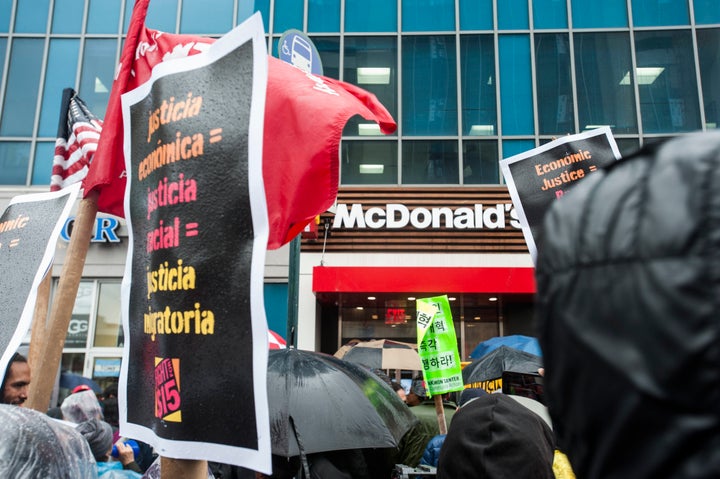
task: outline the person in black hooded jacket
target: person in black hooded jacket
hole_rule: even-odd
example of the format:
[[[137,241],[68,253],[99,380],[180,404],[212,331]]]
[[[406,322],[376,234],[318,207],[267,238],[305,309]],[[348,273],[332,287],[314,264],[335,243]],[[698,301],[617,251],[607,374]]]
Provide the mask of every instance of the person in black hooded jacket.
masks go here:
[[[720,478],[720,132],[694,133],[644,147],[639,152],[589,176],[553,204],[545,216],[536,272],[539,337],[544,355],[546,399],[560,448],[565,451],[578,478],[591,479],[636,478]]]

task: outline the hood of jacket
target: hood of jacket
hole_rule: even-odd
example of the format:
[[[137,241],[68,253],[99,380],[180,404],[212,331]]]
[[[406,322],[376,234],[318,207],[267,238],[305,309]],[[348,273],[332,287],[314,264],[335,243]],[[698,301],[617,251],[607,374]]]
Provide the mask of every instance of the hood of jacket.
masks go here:
[[[720,132],[690,134],[650,146],[586,178],[553,204],[546,214],[536,270],[539,337],[544,355],[546,396],[560,450],[566,452],[578,478],[720,477]]]

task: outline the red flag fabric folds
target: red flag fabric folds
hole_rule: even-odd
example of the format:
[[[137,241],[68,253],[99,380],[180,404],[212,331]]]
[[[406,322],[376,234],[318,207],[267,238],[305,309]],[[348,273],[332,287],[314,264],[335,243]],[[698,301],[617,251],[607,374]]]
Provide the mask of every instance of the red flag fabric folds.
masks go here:
[[[339,181],[339,164],[338,149],[343,128],[348,119],[356,114],[377,122],[384,133],[392,133],[396,127],[396,122],[374,95],[353,85],[326,77],[309,74],[275,58],[268,57],[268,79],[264,127],[263,172],[270,227],[268,249],[275,249],[292,240],[314,217],[328,209],[335,202]],[[84,183],[86,197],[93,190],[99,190],[98,210],[124,217],[123,202],[126,179],[123,151],[123,128],[120,95],[135,88],[149,79],[153,67],[161,62],[200,53],[215,39],[190,35],[170,34],[146,28],[144,22],[148,0],[138,0],[134,9],[117,76],[110,95],[103,134],[92,167]]]
[[[60,117],[54,155],[50,187],[50,191],[58,191],[65,187],[80,181],[87,175],[89,165],[96,151],[102,128],[102,121],[92,114],[84,102],[78,97],[73,89],[68,88],[63,91],[60,113]]]

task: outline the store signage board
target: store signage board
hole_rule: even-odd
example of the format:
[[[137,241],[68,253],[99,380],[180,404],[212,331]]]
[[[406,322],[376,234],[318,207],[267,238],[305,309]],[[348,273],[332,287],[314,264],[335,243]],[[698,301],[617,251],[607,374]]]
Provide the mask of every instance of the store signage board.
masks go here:
[[[447,295],[416,299],[418,350],[421,360],[426,387],[431,396],[453,391],[458,391],[464,388],[461,370],[461,365],[456,336],[452,319],[452,314]]]
[[[542,222],[545,213],[554,201],[562,196],[576,183],[599,169],[613,163],[621,157],[617,146],[609,127],[605,126],[582,133],[563,137],[536,148],[500,161],[501,169],[521,225],[524,237],[533,261],[536,262],[538,245],[542,237]]]
[[[32,322],[37,294],[37,289],[43,278],[49,271],[54,255],[58,238],[80,190],[80,182],[55,192],[15,196],[10,202],[0,218],[0,288],[4,294],[0,307],[0,349],[2,356],[0,363],[0,374],[4,375],[9,361],[20,345]]]
[[[215,42],[203,53],[156,65],[149,81],[122,96],[127,180],[125,203],[129,244],[122,293],[125,338],[120,383],[121,434],[147,442],[163,457],[221,462],[269,473],[271,453],[266,383],[267,361],[267,331],[263,300],[263,271],[269,231],[262,175],[262,132],[267,74],[267,57],[261,18],[256,15]],[[172,203],[162,196],[168,190],[178,193]]]

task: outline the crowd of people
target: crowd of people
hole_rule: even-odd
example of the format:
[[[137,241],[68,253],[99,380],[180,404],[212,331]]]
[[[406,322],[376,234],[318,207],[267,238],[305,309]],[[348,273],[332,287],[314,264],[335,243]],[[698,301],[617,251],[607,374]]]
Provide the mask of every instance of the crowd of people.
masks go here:
[[[442,435],[434,400],[429,399],[421,380],[413,381],[409,391],[385,376],[381,379],[404,401],[418,421],[391,450],[345,450],[311,454],[305,459],[312,479],[380,479],[392,477],[398,464],[415,470],[424,466],[439,479],[514,478],[648,479],[657,477],[707,479],[720,477],[720,188],[720,133],[699,133],[652,144],[585,179],[552,205],[546,216],[536,264],[538,328],[542,347],[547,407],[507,394],[468,389],[453,397],[442,397],[448,433]],[[26,359],[16,353],[4,374],[0,412],[0,476],[21,479],[43,477],[101,478],[138,477],[150,466],[117,437],[112,395],[105,399],[105,410],[93,391],[77,391],[62,402],[59,419],[23,407],[31,377]],[[273,478],[306,477],[301,458],[273,456]],[[224,479],[268,476],[214,464],[209,475]],[[118,459],[109,458],[115,443]]]

